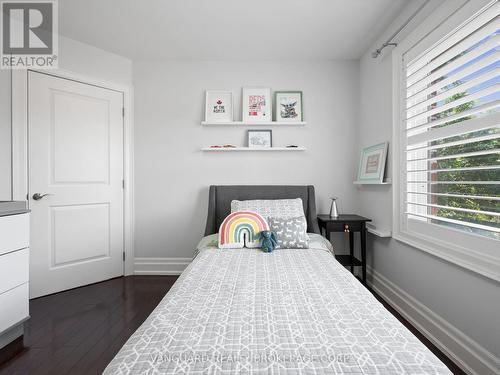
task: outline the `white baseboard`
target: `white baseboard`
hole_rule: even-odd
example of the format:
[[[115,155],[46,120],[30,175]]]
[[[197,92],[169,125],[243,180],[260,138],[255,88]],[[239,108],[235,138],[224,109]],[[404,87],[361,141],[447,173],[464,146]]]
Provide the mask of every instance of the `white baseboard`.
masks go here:
[[[134,275],[180,275],[189,264],[192,260],[192,258],[138,258],[136,257],[134,261]]]
[[[461,331],[425,306],[382,275],[368,266],[368,271],[372,278],[368,282],[371,288],[396,310],[416,328],[440,350],[465,371],[466,373],[474,375],[493,375],[500,374],[500,359],[479,344]]]

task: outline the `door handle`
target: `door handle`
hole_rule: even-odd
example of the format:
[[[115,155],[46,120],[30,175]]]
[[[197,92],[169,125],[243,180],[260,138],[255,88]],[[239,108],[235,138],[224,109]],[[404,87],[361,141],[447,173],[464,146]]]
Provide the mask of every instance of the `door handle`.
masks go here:
[[[37,201],[40,200],[46,196],[48,196],[53,195],[48,193],[44,194],[36,193],[32,196],[33,199]]]

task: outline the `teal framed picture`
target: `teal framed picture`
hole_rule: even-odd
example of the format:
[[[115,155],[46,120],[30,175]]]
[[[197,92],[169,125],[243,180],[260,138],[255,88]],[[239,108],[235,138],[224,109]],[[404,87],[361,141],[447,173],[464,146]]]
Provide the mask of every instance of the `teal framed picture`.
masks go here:
[[[359,183],[374,184],[383,182],[384,177],[388,146],[388,142],[385,142],[364,148],[361,152],[358,170],[357,181]]]
[[[302,91],[275,91],[275,122],[303,122],[303,110],[302,95]]]

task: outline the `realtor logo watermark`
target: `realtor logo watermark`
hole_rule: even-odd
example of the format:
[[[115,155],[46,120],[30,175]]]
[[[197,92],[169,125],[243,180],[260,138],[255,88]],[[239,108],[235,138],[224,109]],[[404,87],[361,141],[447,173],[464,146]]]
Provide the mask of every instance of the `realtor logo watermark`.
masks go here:
[[[57,4],[56,0],[19,0],[15,1],[0,1],[2,15],[0,68],[5,69],[26,69],[30,68],[45,69],[57,68],[58,32]]]

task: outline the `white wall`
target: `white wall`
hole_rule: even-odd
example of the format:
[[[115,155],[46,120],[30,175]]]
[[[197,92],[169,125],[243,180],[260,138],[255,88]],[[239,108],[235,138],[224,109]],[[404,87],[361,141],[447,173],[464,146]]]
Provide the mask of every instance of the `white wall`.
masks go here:
[[[0,70],[0,200],[11,200],[11,74],[10,70]]]
[[[132,85],[132,60],[103,50],[75,40],[60,36],[59,39],[59,69],[79,74],[97,80],[123,85]]]
[[[436,320],[459,338],[460,343],[456,345],[443,336],[442,341],[454,350],[456,354],[479,374],[488,374],[491,369],[482,368],[473,357],[471,360],[465,352],[476,353],[482,358],[486,358],[490,355],[488,362],[494,363],[496,355],[497,368],[500,372],[500,313],[500,284],[435,257],[417,249],[392,239],[382,239],[369,235],[369,265],[373,268],[375,275],[373,282],[384,290],[384,281],[388,285],[397,286],[397,290],[422,308],[426,307],[437,315]],[[360,61],[360,99],[361,103],[359,129],[358,151],[364,146],[387,140],[392,143],[392,60],[389,52],[377,59],[371,59],[370,53],[394,31],[392,26],[384,35]],[[361,214],[374,219],[375,224],[381,229],[391,229],[392,221],[392,190],[390,186],[373,186],[360,188],[357,195],[358,209]],[[398,25],[408,17],[411,9],[407,9],[394,24]],[[440,333],[430,328],[431,333],[439,337]],[[389,159],[389,177],[391,173],[390,154]]]
[[[312,184],[316,185],[318,212],[327,212],[329,207],[328,198],[331,194],[340,196],[340,208],[346,212],[355,206],[352,184],[354,173],[353,145],[356,141],[358,82],[358,61],[290,63],[270,62],[215,62],[134,62],[135,112],[135,252],[137,257],[191,257],[194,249],[204,231],[208,200],[208,186],[212,184]],[[244,146],[247,127],[202,127],[199,122],[203,119],[205,89],[228,89],[234,92],[236,117],[241,117],[240,99],[242,86],[271,86],[273,90],[296,89],[303,91],[305,120],[309,123],[304,127],[272,127],[274,145],[299,144],[309,147],[307,152],[281,153],[210,153],[199,151],[203,145],[227,143]]]

